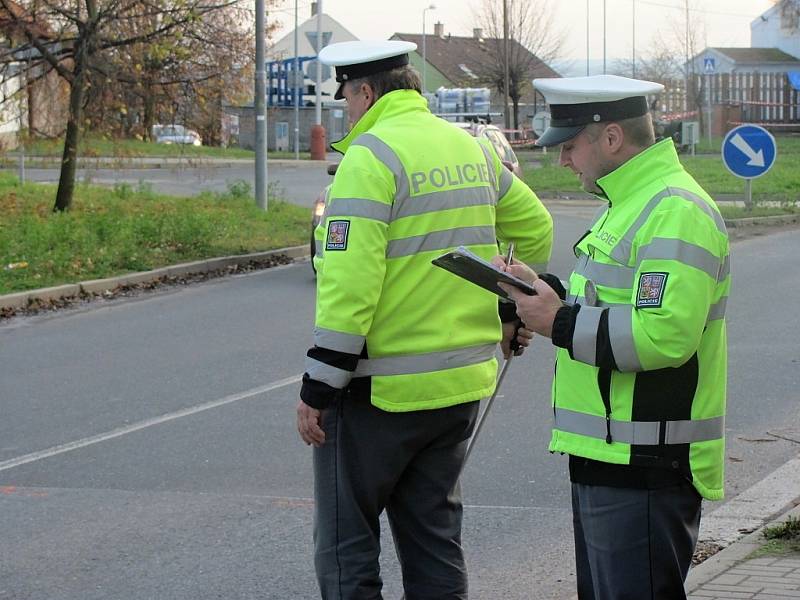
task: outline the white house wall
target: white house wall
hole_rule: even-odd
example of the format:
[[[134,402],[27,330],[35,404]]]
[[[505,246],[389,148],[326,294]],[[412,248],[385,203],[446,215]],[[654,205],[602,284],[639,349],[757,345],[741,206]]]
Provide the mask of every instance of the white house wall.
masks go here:
[[[332,33],[328,44],[348,41],[354,41],[359,39],[326,13],[322,13],[322,24],[323,40],[326,32]],[[305,32],[317,33],[317,17],[313,16],[298,26],[298,56],[316,56],[316,48],[311,44]],[[267,61],[282,60],[294,57],[294,29],[267,49]],[[321,91],[330,95],[323,97],[323,103],[332,102],[338,85],[335,81],[333,68],[331,68],[330,77],[321,83]],[[315,80],[312,76],[311,83]],[[312,75],[316,72],[312,70]]]
[[[782,28],[780,4],[777,4],[751,22],[751,47],[758,48],[777,48],[791,55],[800,59],[800,23],[795,22],[795,27]]]
[[[17,94],[21,88],[21,78],[18,76],[14,76],[0,82],[0,90],[3,102],[0,105],[0,134],[8,134],[20,132],[20,115],[22,110],[24,115],[24,103]]]

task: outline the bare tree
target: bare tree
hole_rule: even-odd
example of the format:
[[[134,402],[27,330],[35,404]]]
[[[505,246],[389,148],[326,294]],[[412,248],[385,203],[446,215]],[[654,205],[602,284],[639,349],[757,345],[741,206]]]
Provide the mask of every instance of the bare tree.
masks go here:
[[[173,123],[179,122],[200,131],[205,143],[217,143],[220,137],[221,111],[224,104],[242,101],[252,95],[252,75],[254,63],[254,36],[248,11],[240,5],[231,5],[209,14],[181,33],[180,39],[167,39],[154,43],[129,45],[109,53],[106,72],[95,74],[91,90],[100,97],[87,108],[87,118],[91,119],[92,130],[114,135],[133,136],[149,139],[155,122]]]
[[[60,0],[29,0],[29,5],[19,4],[11,0],[0,0],[0,6],[8,15],[21,40],[0,51],[0,66],[5,79],[11,71],[34,71],[40,75],[54,70],[69,86],[69,103],[62,163],[54,210],[65,211],[71,207],[75,182],[77,148],[84,122],[84,109],[91,83],[91,74],[96,72],[111,77],[108,71],[109,55],[127,46],[154,44],[161,40],[171,40],[171,45],[180,45],[185,32],[212,13],[235,4],[238,0],[79,0],[71,3]],[[48,36],[42,36],[43,24],[47,24]],[[23,63],[19,63],[22,55],[29,58]]]
[[[662,83],[672,80],[682,76],[682,62],[675,56],[674,51],[667,48],[660,44],[656,44],[636,60],[636,78]],[[629,77],[633,77],[633,68],[632,59],[620,59],[615,62],[611,72],[618,75]]]
[[[558,31],[554,25],[554,0],[543,0],[535,3],[528,0],[506,0],[507,6],[508,40],[508,69],[509,77],[508,94],[512,102],[514,128],[519,126],[519,101],[526,90],[530,89],[533,76],[542,63],[548,63],[560,54],[565,36],[564,32]],[[479,74],[482,80],[501,93],[505,93],[505,70],[503,0],[483,0],[476,14],[476,20],[485,32],[489,60]]]

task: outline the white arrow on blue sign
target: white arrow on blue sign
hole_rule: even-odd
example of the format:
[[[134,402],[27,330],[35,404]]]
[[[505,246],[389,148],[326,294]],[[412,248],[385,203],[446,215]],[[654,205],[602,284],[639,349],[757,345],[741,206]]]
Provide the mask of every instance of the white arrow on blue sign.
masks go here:
[[[745,124],[732,129],[725,137],[722,146],[722,158],[725,165],[733,175],[750,180],[766,173],[773,166],[777,153],[775,139],[770,133],[760,126]]]

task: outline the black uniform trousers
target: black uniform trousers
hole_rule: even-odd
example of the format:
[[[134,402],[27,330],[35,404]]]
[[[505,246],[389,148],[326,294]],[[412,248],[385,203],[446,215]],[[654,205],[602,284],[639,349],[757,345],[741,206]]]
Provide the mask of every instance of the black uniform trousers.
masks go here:
[[[382,581],[379,573],[380,530],[379,517],[386,509],[401,567],[406,600],[467,600],[467,578],[461,543],[462,502],[458,479],[468,440],[475,425],[479,405],[477,401],[440,409],[399,413],[386,412],[375,407],[360,394],[345,393],[344,397],[322,413],[322,426],[327,438],[322,447],[314,449],[315,505],[314,529],[315,567],[322,598],[326,600],[372,600],[381,598]]]
[[[684,585],[699,532],[701,497],[689,481],[655,489],[641,489],[572,483],[572,497],[578,595],[579,600],[686,600]]]

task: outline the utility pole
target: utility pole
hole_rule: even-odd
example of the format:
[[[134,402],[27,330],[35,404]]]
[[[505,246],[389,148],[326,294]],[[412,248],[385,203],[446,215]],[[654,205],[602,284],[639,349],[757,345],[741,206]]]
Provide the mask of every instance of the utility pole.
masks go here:
[[[427,82],[426,77],[427,67],[426,44],[426,12],[429,10],[435,10],[436,8],[435,4],[431,4],[422,10],[422,55],[423,59],[422,72],[423,79],[422,84],[422,89],[423,93],[427,92]]]
[[[589,76],[590,74],[590,48],[589,17],[589,11],[590,9],[589,0],[586,0],[586,75]]]
[[[507,0],[503,0],[503,9],[504,37],[503,44],[504,50],[503,54],[504,58],[504,121],[506,130],[510,130],[509,97],[509,67],[508,44],[508,29]]]
[[[606,74],[607,70],[606,63],[606,27],[607,21],[606,14],[607,16],[606,9],[606,0],[603,0],[603,74]]]
[[[299,161],[299,104],[303,80],[300,76],[299,68],[298,45],[298,0],[295,0],[294,7],[294,52],[293,73],[294,105],[294,141],[295,159]]]
[[[686,23],[685,42],[685,83],[684,106],[684,112],[688,111],[689,101],[689,0],[685,0]]]
[[[635,16],[636,0],[632,0],[632,77],[636,79],[636,38],[635,34],[636,28],[636,20]]]
[[[266,30],[265,25],[266,18],[265,9],[265,0],[256,0],[256,57],[255,80],[255,100],[254,105],[256,122],[255,127],[256,136],[255,145],[255,193],[257,206],[266,212],[268,205],[267,191],[268,187],[267,146],[266,139],[266,112],[265,97],[266,93],[265,70],[266,66],[265,55]]]

